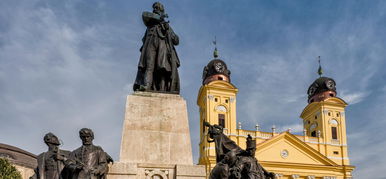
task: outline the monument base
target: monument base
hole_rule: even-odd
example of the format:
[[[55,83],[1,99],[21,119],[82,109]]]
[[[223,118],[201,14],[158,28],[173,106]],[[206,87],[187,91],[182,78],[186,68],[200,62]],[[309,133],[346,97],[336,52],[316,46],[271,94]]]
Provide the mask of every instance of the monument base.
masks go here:
[[[160,164],[155,164],[135,163],[131,163],[119,162],[109,166],[109,172],[106,179],[206,179],[205,166],[201,165],[182,165]]]
[[[185,100],[181,96],[173,94],[154,93],[146,92],[135,92],[127,97],[121,144],[120,157],[120,161],[110,166],[107,179],[127,179],[131,178],[150,179],[192,179],[205,178],[206,175],[204,166],[193,165],[188,119],[186,104]]]

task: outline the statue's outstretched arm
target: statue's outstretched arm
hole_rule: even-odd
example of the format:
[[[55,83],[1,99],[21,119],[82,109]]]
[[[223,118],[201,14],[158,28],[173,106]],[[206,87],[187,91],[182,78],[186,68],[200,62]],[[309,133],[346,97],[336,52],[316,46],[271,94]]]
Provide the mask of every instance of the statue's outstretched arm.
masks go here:
[[[163,20],[163,19],[160,15],[150,12],[145,11],[145,12],[142,13],[142,17],[143,21],[146,26],[150,25],[150,23],[148,22],[154,21],[158,22],[162,22]]]

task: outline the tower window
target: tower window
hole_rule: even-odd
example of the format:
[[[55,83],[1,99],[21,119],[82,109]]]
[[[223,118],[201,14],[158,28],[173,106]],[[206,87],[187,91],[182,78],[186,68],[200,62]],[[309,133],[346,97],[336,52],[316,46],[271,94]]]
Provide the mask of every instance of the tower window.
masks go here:
[[[338,139],[337,136],[337,128],[335,127],[331,127],[332,137],[332,139],[336,139],[334,140]]]
[[[315,121],[310,127],[310,131],[316,130],[316,129],[318,125]]]
[[[218,102],[218,98],[215,98],[215,102]]]
[[[331,114],[332,113],[328,112],[328,116],[331,116]]]
[[[315,119],[317,119],[317,116],[315,114]]]
[[[218,124],[224,128],[225,128],[225,115],[223,114],[218,114]]]
[[[338,111],[336,115],[338,118],[340,115],[340,113]]]
[[[338,151],[334,151],[333,154],[338,155],[340,153]]]
[[[226,99],[225,102],[228,103],[228,99]]]
[[[316,137],[316,131],[312,131],[314,132],[311,132],[311,136],[314,137]]]

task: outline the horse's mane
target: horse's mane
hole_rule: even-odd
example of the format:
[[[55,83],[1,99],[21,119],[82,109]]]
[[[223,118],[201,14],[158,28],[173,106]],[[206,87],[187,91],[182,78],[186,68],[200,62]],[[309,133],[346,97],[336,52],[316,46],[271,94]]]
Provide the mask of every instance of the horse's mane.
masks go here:
[[[232,151],[237,155],[243,152],[244,150],[239,147],[235,142],[225,135],[226,134],[221,133],[219,137],[218,145],[219,151],[216,151],[216,158],[217,162],[221,161],[227,152]]]

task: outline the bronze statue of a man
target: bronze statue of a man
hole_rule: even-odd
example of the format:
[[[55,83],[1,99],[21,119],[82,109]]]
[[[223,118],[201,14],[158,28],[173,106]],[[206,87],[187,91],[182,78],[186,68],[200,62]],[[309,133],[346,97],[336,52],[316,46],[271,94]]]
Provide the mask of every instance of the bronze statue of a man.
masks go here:
[[[69,173],[64,170],[65,165],[65,161],[67,160],[69,153],[69,151],[61,150],[59,148],[60,143],[58,137],[51,133],[47,133],[44,137],[44,142],[46,143],[48,147],[48,151],[46,152],[41,153],[37,158],[38,164],[37,168],[35,170],[35,174],[29,179],[67,179]]]
[[[72,171],[72,179],[104,179],[108,171],[108,166],[107,155],[101,147],[93,145],[94,134],[92,130],[87,128],[82,128],[79,132],[80,137],[82,141],[82,146],[70,153],[70,157],[72,161],[67,167]]]
[[[269,172],[262,167],[255,157],[256,147],[256,140],[252,140],[252,136],[248,135],[246,142],[246,150],[242,153],[240,155],[233,169],[238,172],[234,172],[238,174],[239,178],[246,179],[273,179],[275,178],[275,174],[271,172]]]
[[[144,36],[142,40],[143,44],[141,48],[140,47],[141,54],[138,66],[138,70],[135,82],[133,87],[134,91],[148,91],[172,93],[179,94],[180,88],[179,76],[177,68],[181,65],[174,46],[179,45],[179,37],[177,36],[169,25],[169,22],[164,20],[169,16],[165,12],[164,6],[161,3],[157,2],[153,4],[153,12],[143,12],[142,17],[143,21],[147,28]]]
[[[216,160],[217,164],[213,169],[210,174],[210,179],[275,179],[275,174],[267,171],[260,165],[255,157],[256,145],[256,141],[252,140],[252,136],[248,135],[246,144],[247,146],[246,150],[241,149],[238,145],[227,136],[223,132],[222,127],[217,125],[212,125],[205,121],[204,124],[208,129],[208,137],[213,140],[206,139],[209,143],[214,142],[215,144],[216,156]]]

